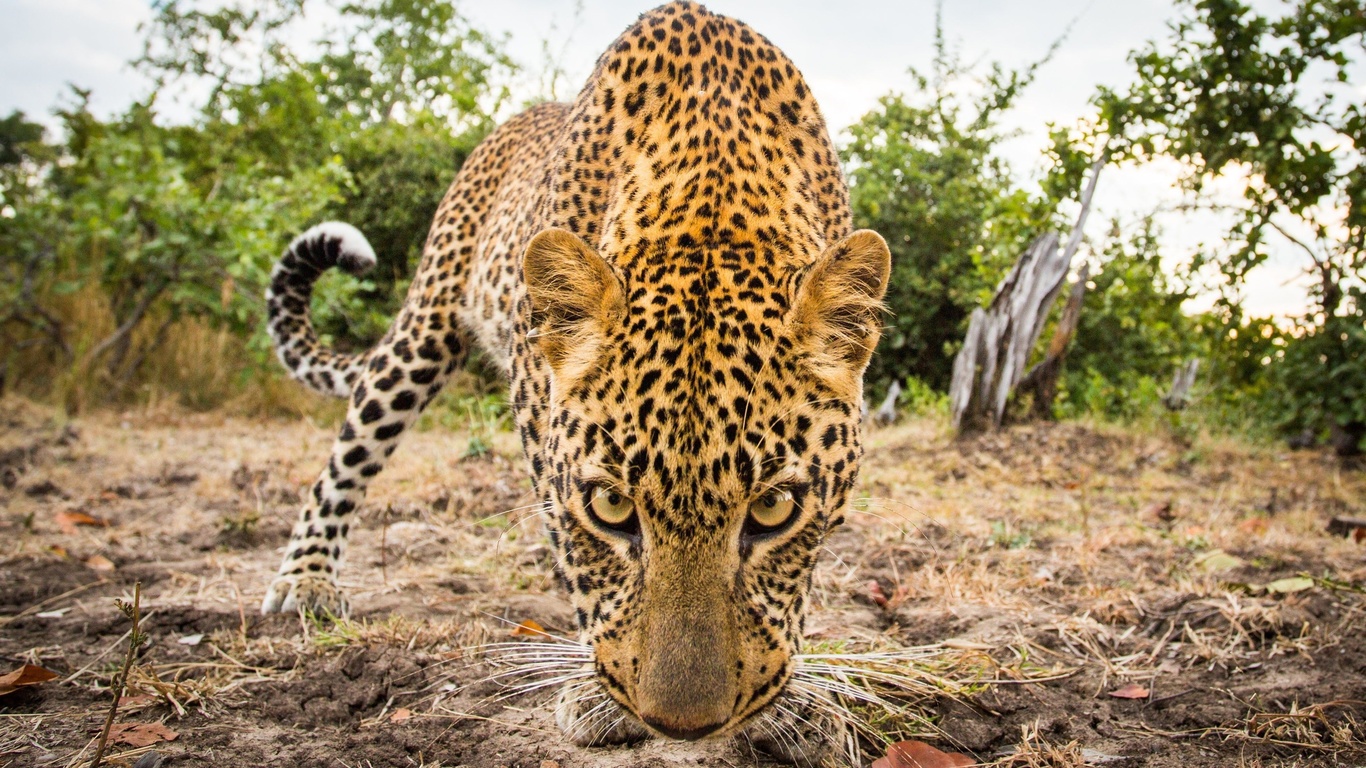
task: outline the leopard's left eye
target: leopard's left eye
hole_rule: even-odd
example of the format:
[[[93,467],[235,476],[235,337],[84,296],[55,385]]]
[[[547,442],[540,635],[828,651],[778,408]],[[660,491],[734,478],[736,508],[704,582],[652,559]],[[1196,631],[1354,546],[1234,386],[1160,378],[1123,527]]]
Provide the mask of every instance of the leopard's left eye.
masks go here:
[[[785,490],[772,490],[751,503],[749,510],[746,531],[747,535],[760,535],[773,532],[781,528],[791,520],[796,509],[792,493]]]
[[[635,504],[630,498],[611,488],[595,486],[590,486],[588,510],[592,518],[601,526],[613,532],[630,536],[639,535],[639,525],[635,511]]]

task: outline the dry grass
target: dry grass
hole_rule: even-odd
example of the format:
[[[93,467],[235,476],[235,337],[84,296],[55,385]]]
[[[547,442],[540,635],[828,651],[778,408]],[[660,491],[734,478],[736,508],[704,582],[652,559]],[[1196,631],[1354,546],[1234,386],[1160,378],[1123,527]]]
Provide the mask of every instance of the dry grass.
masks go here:
[[[984,764],[992,768],[1081,768],[1096,760],[1087,761],[1087,755],[1075,740],[1062,744],[1053,743],[1040,734],[1037,725],[1026,725],[1021,727],[1020,739],[1012,751],[995,761]]]
[[[70,358],[45,345],[33,345],[6,351],[10,372],[10,392],[57,407],[68,414],[83,414],[102,407],[139,407],[153,411],[218,409],[221,413],[246,417],[297,417],[331,413],[333,407],[287,379],[271,360],[260,358],[249,349],[250,340],[226,328],[195,317],[169,321],[164,312],[151,311],[132,335],[127,363],[137,361],[136,370],[106,371],[107,355],[96,361],[91,354],[116,328],[108,297],[98,285],[86,283],[72,293],[55,293],[45,298],[45,305],[61,324]]]

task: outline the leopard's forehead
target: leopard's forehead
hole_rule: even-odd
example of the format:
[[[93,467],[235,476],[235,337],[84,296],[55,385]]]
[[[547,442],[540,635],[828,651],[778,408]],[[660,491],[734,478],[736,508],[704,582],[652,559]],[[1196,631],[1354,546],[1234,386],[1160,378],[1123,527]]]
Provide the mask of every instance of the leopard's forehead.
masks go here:
[[[560,402],[556,445],[570,460],[563,466],[572,473],[603,472],[642,503],[642,513],[656,521],[670,521],[673,533],[726,529],[728,522],[743,515],[749,498],[758,488],[822,483],[821,470],[840,469],[857,461],[856,410],[806,371],[781,322],[750,321],[748,311],[733,315],[713,308],[699,316],[658,311],[628,318],[626,327],[608,345],[601,359]]]

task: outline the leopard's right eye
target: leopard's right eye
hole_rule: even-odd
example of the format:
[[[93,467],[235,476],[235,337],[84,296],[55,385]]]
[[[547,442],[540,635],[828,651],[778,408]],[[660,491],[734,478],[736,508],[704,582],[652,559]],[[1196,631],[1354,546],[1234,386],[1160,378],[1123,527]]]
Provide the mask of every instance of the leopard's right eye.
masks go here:
[[[638,534],[639,529],[633,500],[613,488],[595,487],[590,490],[589,511],[594,520],[605,528],[621,534],[634,536]]]

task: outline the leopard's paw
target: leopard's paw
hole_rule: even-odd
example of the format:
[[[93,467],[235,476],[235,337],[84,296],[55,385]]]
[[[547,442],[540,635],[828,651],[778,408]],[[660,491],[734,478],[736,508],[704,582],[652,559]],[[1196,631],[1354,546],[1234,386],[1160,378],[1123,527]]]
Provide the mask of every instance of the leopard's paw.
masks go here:
[[[800,768],[823,768],[827,766],[844,765],[849,758],[845,753],[849,727],[845,720],[833,714],[829,708],[812,706],[802,698],[784,696],[780,706],[771,706],[749,724],[740,734],[741,738],[756,749]]]
[[[634,715],[622,707],[605,692],[597,681],[590,678],[589,680],[565,685],[560,690],[555,709],[555,716],[557,724],[566,737],[580,747],[595,747],[616,744],[630,744],[649,738],[650,734]]]
[[[262,614],[298,612],[344,618],[349,612],[349,605],[345,595],[330,579],[308,575],[281,575],[274,579],[267,591],[261,607]]]

